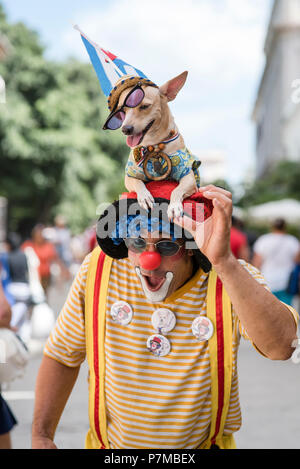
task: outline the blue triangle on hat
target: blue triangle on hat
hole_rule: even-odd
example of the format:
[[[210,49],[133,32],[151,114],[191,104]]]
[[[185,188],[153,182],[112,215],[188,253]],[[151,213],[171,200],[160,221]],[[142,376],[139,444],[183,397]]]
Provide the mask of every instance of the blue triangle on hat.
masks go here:
[[[103,93],[108,96],[118,80],[123,76],[139,76],[147,79],[146,75],[141,71],[120,59],[113,54],[103,49],[98,45],[92,41],[80,30],[78,26],[73,27],[80,32],[82,40],[85,46],[100,83]]]

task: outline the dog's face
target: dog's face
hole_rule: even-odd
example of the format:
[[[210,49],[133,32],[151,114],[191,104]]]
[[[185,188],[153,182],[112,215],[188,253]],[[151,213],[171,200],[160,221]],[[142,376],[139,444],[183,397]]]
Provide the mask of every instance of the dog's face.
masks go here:
[[[122,126],[122,131],[127,137],[127,145],[132,148],[142,144],[145,146],[157,143],[167,137],[167,133],[174,124],[172,115],[168,106],[168,102],[174,100],[177,94],[184,84],[187,76],[187,72],[184,73],[174,78],[159,88],[148,86],[142,86],[145,96],[141,103],[135,108],[124,107],[125,117]],[[119,98],[118,109],[122,106],[132,87],[123,91]]]

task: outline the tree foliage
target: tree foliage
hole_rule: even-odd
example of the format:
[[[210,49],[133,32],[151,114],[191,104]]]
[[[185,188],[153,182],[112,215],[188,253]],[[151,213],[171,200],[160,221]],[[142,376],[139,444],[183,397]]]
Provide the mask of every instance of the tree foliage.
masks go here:
[[[248,207],[264,203],[271,201],[289,198],[300,200],[300,166],[299,162],[289,161],[281,161],[263,178],[256,181],[251,185],[246,186],[244,195],[239,201],[239,205],[242,207]]]
[[[128,156],[128,150],[119,133],[105,132],[100,127],[108,112],[106,101],[100,89],[97,78],[91,66],[72,60],[62,63],[56,63],[45,59],[44,51],[37,34],[22,23],[8,24],[0,3],[0,32],[8,38],[12,48],[5,61],[0,62],[0,74],[6,82],[6,104],[0,104],[0,194],[9,200],[10,228],[28,231],[35,222],[50,222],[53,216],[58,212],[65,215],[72,229],[76,231],[83,229],[96,219],[96,208],[98,204],[117,196],[123,189],[123,166]]]

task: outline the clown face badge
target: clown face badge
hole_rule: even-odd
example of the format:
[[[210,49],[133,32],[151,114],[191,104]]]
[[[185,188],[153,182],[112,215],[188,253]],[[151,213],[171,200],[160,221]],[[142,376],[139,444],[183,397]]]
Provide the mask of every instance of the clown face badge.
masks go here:
[[[214,332],[214,330],[212,322],[206,317],[199,316],[193,321],[192,326],[192,331],[197,340],[201,341],[205,341],[209,340],[212,336]]]
[[[133,313],[132,309],[130,305],[124,301],[119,301],[115,303],[114,303],[111,308],[111,316],[114,322],[120,325],[125,326],[129,324],[132,321]]]
[[[171,349],[171,345],[168,339],[165,337],[159,334],[155,335],[153,335],[148,338],[147,343],[147,349],[154,355],[158,357],[162,357],[168,355]]]

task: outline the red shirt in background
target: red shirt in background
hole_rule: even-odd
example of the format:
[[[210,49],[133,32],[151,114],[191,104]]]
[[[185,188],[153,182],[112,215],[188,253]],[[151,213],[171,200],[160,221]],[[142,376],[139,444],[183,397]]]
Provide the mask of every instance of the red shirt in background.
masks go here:
[[[39,259],[40,263],[38,270],[40,278],[45,277],[50,277],[50,269],[51,263],[57,258],[57,253],[55,247],[52,243],[48,242],[44,242],[43,244],[36,244],[31,241],[27,241],[22,245],[22,249],[29,247],[33,248],[36,254]]]
[[[247,236],[239,230],[232,226],[231,230],[231,234],[230,241],[231,249],[233,253],[236,258],[239,258],[240,249],[244,247],[248,244]]]

